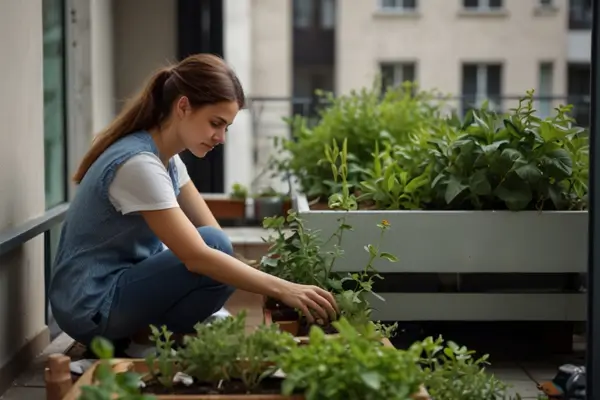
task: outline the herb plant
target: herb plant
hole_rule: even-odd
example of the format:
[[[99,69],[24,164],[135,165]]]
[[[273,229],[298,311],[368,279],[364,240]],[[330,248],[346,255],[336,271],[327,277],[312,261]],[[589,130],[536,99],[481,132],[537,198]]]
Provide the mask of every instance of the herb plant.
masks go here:
[[[423,367],[423,383],[427,388],[432,398],[443,400],[498,400],[511,398],[507,393],[508,386],[491,374],[486,372],[485,367],[489,364],[487,354],[479,358],[474,358],[474,352],[452,342],[445,343],[441,337],[435,340],[430,336],[422,342],[412,345],[413,349],[422,349],[424,355],[420,362]]]
[[[420,354],[413,350],[404,351],[382,346],[372,338],[377,335],[372,324],[365,332],[358,332],[345,318],[333,323],[341,335],[327,338],[321,329],[316,326],[312,327],[310,334],[310,345],[300,346],[280,356],[278,362],[287,375],[281,389],[284,395],[289,395],[298,390],[304,391],[307,400],[335,399],[354,400],[408,400],[418,391],[422,374],[417,362]]]
[[[571,107],[559,107],[554,116],[543,119],[536,116],[533,107],[533,90],[529,92],[507,116],[488,110],[485,104],[480,110],[471,110],[460,127],[448,130],[445,136],[432,141],[431,160],[434,166],[431,184],[438,202],[443,208],[466,209],[509,209],[515,211],[529,209],[581,209],[585,207],[587,188],[588,153],[587,134],[584,130],[573,125],[573,119],[567,115]]]
[[[152,353],[146,357],[146,363],[150,372],[154,378],[164,386],[168,388],[173,387],[173,379],[177,371],[175,370],[176,362],[173,346],[175,342],[172,339],[172,332],[168,331],[166,326],[162,326],[159,330],[156,326],[150,325],[151,333],[150,340],[155,344],[156,354]],[[156,365],[158,368],[158,374],[154,373]]]
[[[326,199],[332,194],[340,191],[339,183],[333,180],[328,163],[321,161],[326,146],[333,141],[340,143],[344,140],[348,139],[348,183],[353,191],[364,177],[362,168],[370,163],[375,143],[383,139],[396,143],[403,143],[409,139],[409,134],[417,130],[427,127],[441,119],[441,107],[443,102],[439,100],[436,92],[418,91],[415,85],[408,83],[398,88],[390,88],[382,97],[380,82],[375,82],[372,87],[337,97],[330,93],[317,92],[319,103],[325,105],[316,124],[312,124],[309,118],[297,116],[287,120],[292,129],[294,139],[277,141],[276,145],[281,147],[280,154],[288,154],[290,157],[274,160],[274,167],[287,175],[291,174],[298,180],[301,190],[310,198]]]
[[[183,347],[177,351],[177,357],[182,367],[182,371],[193,377],[200,382],[212,382],[216,387],[221,380],[230,380],[235,370],[235,365],[241,349],[241,344],[245,335],[245,323],[246,313],[243,312],[233,317],[216,320],[209,324],[198,323],[195,327],[195,335],[184,337]]]
[[[113,357],[114,353],[114,348],[112,344],[104,338],[96,337],[91,344],[91,348],[95,355],[101,360],[94,372],[94,377],[95,383],[91,385],[82,386],[78,400],[157,400],[155,396],[141,394],[140,386],[141,376],[133,372],[115,373],[110,365],[110,361]]]

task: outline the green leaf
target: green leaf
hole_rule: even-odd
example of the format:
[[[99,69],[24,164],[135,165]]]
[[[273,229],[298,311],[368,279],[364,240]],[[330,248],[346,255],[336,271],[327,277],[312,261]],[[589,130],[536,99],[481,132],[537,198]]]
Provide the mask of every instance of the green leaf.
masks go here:
[[[451,176],[446,187],[445,198],[446,203],[449,204],[467,188],[467,186],[462,184],[455,176]]]
[[[508,144],[510,142],[507,140],[500,140],[491,144],[483,146],[482,149],[485,153],[492,153],[496,151],[504,144]]]
[[[492,191],[492,188],[487,176],[487,170],[478,170],[470,177],[469,184],[470,190],[474,193],[478,195],[485,196],[490,195]]]
[[[100,359],[109,359],[113,358],[114,351],[114,347],[111,342],[104,338],[100,337],[95,337],[91,343],[91,348],[94,354]]]
[[[564,149],[560,148],[551,151],[546,154],[551,161],[550,165],[554,171],[553,172],[558,176],[554,177],[558,180],[561,180],[572,175],[572,171],[573,165],[572,160],[568,152]]]
[[[381,258],[384,258],[391,262],[397,262],[398,260],[398,258],[394,255],[390,253],[386,252],[381,252],[380,255]]]
[[[542,177],[542,173],[538,167],[533,163],[529,163],[518,167],[515,171],[519,177],[530,184],[534,184],[538,182]]]
[[[372,371],[374,372],[368,371],[370,372],[364,372],[360,375],[363,382],[372,389],[377,391],[380,390],[381,386],[381,378],[379,374],[379,373]]]
[[[504,201],[510,210],[517,211],[524,209],[532,200],[532,192],[529,185],[516,175],[506,180],[499,185],[494,192],[497,197]]]
[[[502,151],[501,156],[503,158],[507,160],[509,160],[513,162],[518,162],[524,159],[524,158],[521,152],[515,149],[511,148],[507,148]]]

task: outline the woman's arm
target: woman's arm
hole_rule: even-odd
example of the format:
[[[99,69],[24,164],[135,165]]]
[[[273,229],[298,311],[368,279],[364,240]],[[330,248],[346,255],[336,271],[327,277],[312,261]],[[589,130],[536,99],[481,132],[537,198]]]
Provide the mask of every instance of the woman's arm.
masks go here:
[[[221,229],[219,224],[209,208],[206,202],[195,186],[192,181],[189,181],[181,187],[179,195],[177,199],[180,206],[184,213],[194,225],[198,227],[203,226],[212,226]]]
[[[314,320],[308,309],[316,311],[322,318],[326,320],[335,318],[337,307],[335,300],[329,292],[315,286],[300,285],[286,281],[253,268],[238,260],[224,253],[209,247],[203,240],[201,236],[190,220],[180,208],[170,208],[156,211],[140,211],[143,217],[151,229],[164,244],[178,257],[191,272],[208,276],[217,281],[251,292],[269,296],[278,299],[291,307],[300,309],[310,322]]]

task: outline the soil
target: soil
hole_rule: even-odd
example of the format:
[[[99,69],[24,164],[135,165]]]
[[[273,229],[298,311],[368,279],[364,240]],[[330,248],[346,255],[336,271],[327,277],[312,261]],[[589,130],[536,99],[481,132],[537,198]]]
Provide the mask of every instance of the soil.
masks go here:
[[[186,386],[182,384],[176,384],[171,388],[167,388],[156,381],[147,382],[142,391],[145,394],[164,395],[168,394],[177,395],[200,395],[249,394],[242,382],[238,380],[223,381],[221,388],[217,388],[217,385],[211,383],[195,382],[191,386]],[[252,394],[265,394],[274,395],[281,394],[281,387],[282,379],[276,378],[266,378],[261,382],[259,386]]]

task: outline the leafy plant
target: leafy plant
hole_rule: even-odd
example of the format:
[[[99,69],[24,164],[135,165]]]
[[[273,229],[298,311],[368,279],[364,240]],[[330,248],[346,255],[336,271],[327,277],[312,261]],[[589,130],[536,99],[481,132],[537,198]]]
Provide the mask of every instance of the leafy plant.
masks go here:
[[[186,336],[183,347],[177,352],[177,357],[185,372],[194,377],[197,381],[212,383],[216,388],[221,381],[229,381],[236,378],[241,380],[249,392],[255,390],[263,379],[271,375],[275,371],[273,361],[279,354],[286,352],[297,345],[293,336],[272,326],[261,325],[251,333],[245,333],[246,312],[244,311],[234,317],[219,320],[209,324],[196,324],[196,336]]]
[[[441,400],[497,400],[511,398],[507,393],[508,386],[502,382],[493,375],[486,372],[485,367],[489,364],[487,354],[479,358],[474,358],[474,352],[452,342],[445,343],[441,337],[435,340],[431,336],[422,342],[413,344],[412,348],[416,351],[422,349],[424,355],[419,362],[423,367],[423,382],[433,398]]]
[[[259,325],[254,331],[246,336],[242,342],[240,347],[239,360],[234,366],[234,376],[239,377],[250,392],[256,389],[263,379],[270,376],[276,371],[277,367],[274,362],[276,357],[293,349],[297,344],[292,335],[279,329],[276,325]]]
[[[340,143],[344,140],[348,140],[347,152],[348,168],[347,180],[352,192],[364,178],[363,168],[370,163],[375,144],[382,139],[394,143],[405,143],[409,138],[409,134],[436,123],[441,117],[441,107],[443,103],[436,92],[418,91],[415,85],[408,83],[398,88],[390,88],[382,97],[380,82],[376,81],[372,87],[337,97],[330,93],[317,92],[319,102],[328,105],[320,112],[317,124],[310,124],[309,117],[296,116],[287,120],[293,131],[293,139],[275,142],[285,157],[274,160],[273,165],[278,171],[292,175],[298,180],[301,190],[310,198],[327,198],[332,194],[340,191],[340,186],[333,179],[329,164],[321,160],[327,145],[333,141]]]
[[[235,364],[238,359],[244,337],[246,313],[243,312],[233,317],[216,320],[209,324],[198,323],[195,327],[195,335],[184,337],[184,343],[176,354],[184,372],[201,382],[210,382],[216,386],[222,380],[230,380],[235,370]]]
[[[462,126],[449,131],[445,136],[432,141],[433,147],[431,153],[434,166],[432,186],[439,204],[456,209],[509,209],[515,211],[529,209],[580,209],[584,207],[587,188],[588,148],[586,131],[573,125],[573,119],[567,115],[571,107],[559,107],[554,116],[543,119],[536,117],[533,107],[533,91],[529,91],[516,108],[511,110],[510,115],[504,116],[489,110],[485,105],[480,110],[472,110],[468,113]]]
[[[160,329],[153,325],[150,325],[151,333],[150,340],[155,344],[156,354],[152,353],[146,357],[146,363],[150,372],[154,378],[164,386],[169,388],[173,386],[173,379],[177,371],[175,370],[176,362],[173,346],[175,342],[172,339],[172,332],[168,331],[166,326],[162,326]],[[155,373],[155,366],[158,366],[158,374]]]
[[[239,200],[245,200],[248,196],[248,189],[243,185],[239,183],[234,183],[232,186],[231,198]]]
[[[286,376],[281,392],[286,396],[298,390],[304,391],[307,400],[327,399],[362,400],[408,400],[419,388],[421,372],[417,362],[419,353],[412,350],[405,351],[383,346],[372,338],[377,336],[373,325],[363,332],[358,332],[345,318],[334,323],[340,335],[336,337],[327,337],[319,327],[315,326],[310,331],[310,345],[297,347],[279,357],[278,361]]]
[[[77,400],[157,400],[155,396],[141,394],[140,386],[141,376],[133,372],[115,373],[112,368],[110,362],[114,354],[114,349],[113,344],[101,337],[95,337],[91,344],[91,348],[95,355],[101,360],[94,372],[94,385],[81,386],[81,393]]]

